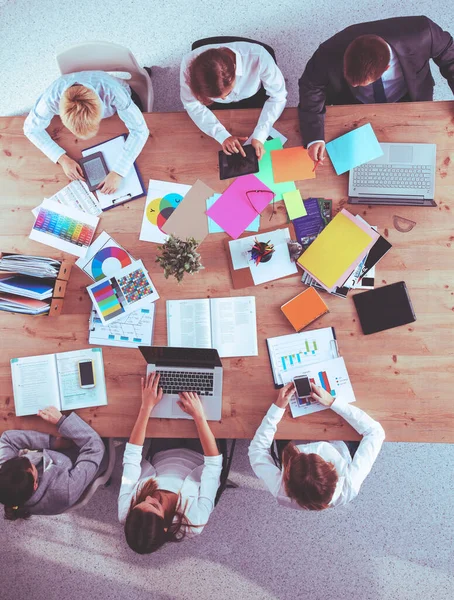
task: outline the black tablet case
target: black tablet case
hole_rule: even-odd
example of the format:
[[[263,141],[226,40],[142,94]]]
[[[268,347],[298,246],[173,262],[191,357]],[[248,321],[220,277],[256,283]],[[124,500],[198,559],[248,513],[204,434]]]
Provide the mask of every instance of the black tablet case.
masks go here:
[[[401,281],[393,284],[388,285],[355,295],[353,299],[358,315],[363,332],[366,335],[407,324],[415,321],[416,317],[411,302],[405,282]]]
[[[240,153],[230,155],[226,155],[223,151],[219,151],[219,163],[220,179],[223,180],[249,174],[257,173],[259,171],[258,160],[255,149],[250,145],[242,146],[247,156],[243,157]]]

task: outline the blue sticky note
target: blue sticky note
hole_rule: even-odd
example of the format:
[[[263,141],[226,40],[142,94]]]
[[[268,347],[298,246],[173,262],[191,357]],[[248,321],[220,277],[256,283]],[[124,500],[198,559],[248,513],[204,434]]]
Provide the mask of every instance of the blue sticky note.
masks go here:
[[[377,158],[384,154],[370,123],[368,123],[326,144],[326,149],[338,176],[339,175],[356,167]]]
[[[208,222],[208,229],[209,233],[219,233],[224,231],[214,220],[207,216]],[[259,214],[246,229],[246,231],[258,232],[260,223],[260,216]],[[207,210],[217,201],[221,194],[216,193],[206,200],[206,204]]]

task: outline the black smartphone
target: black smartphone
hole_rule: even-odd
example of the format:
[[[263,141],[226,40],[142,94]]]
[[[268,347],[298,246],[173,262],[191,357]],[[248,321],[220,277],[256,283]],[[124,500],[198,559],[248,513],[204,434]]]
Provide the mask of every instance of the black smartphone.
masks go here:
[[[307,376],[298,376],[293,379],[297,394],[298,398],[305,398],[311,394],[311,387],[309,379]]]

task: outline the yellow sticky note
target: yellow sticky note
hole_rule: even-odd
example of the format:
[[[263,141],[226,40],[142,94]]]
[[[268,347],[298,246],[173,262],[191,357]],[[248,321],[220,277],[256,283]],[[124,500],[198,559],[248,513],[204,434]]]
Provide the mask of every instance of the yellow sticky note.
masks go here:
[[[356,223],[354,218],[345,210],[336,215],[298,260],[300,265],[329,288],[333,287],[349,267],[364,251],[373,239]]]
[[[306,210],[299,190],[296,190],[283,193],[283,197],[286,208],[288,215],[291,220],[308,215]]]

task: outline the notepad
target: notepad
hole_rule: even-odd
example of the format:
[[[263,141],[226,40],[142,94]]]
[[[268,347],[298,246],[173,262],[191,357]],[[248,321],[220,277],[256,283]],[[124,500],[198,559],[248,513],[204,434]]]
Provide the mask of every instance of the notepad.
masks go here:
[[[280,307],[281,309],[296,331],[300,331],[317,318],[328,312],[328,307],[314,288],[310,287]]]
[[[337,286],[341,286],[378,238],[378,234],[371,227],[367,226],[356,219],[346,210],[342,210],[332,220],[301,256],[298,260],[299,265],[320,283],[326,290],[331,291]]]
[[[301,146],[271,151],[271,157],[274,176],[275,183],[291,181],[311,179],[315,178],[314,163],[310,157],[307,150]]]
[[[35,415],[38,411],[51,405],[61,410],[74,410],[87,407],[106,405],[107,401],[102,350],[101,348],[93,348],[61,353],[11,359],[11,368],[16,416]],[[96,385],[92,388],[81,388],[79,379],[78,362],[92,359],[94,368]]]
[[[211,218],[233,238],[237,239],[252,222],[266,207],[273,197],[273,192],[254,175],[250,174],[237,178],[224,192],[221,196],[206,213]]]
[[[296,219],[308,215],[304,204],[302,200],[301,194],[299,190],[287,192],[286,191],[283,195],[285,206],[290,220]]]
[[[379,143],[370,123],[368,123],[326,144],[326,149],[337,175],[344,173],[358,166],[368,162],[383,155],[383,151]]]

